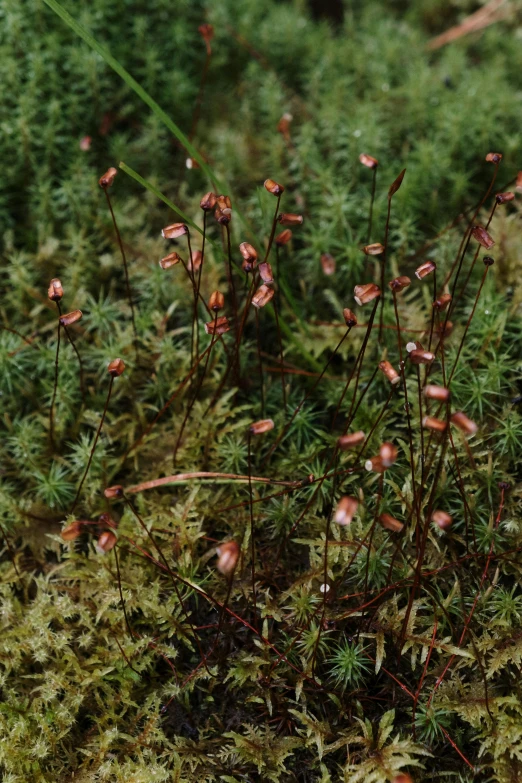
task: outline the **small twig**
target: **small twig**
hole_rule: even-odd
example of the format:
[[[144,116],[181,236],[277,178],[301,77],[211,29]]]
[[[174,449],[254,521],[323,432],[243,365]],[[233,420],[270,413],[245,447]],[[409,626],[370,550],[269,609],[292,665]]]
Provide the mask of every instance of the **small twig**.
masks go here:
[[[504,0],[491,0],[486,5],[467,17],[459,24],[452,27],[429,41],[426,47],[432,51],[436,50],[468,34],[479,31],[498,21],[500,21],[508,17],[511,12],[511,5]]]
[[[248,483],[250,480],[254,482],[291,487],[299,487],[303,483],[300,481],[283,481],[270,478],[228,473],[199,471],[173,475],[144,482],[130,487],[125,490],[127,494],[136,494],[143,491],[171,484],[197,479],[221,479],[235,481],[239,483]]]

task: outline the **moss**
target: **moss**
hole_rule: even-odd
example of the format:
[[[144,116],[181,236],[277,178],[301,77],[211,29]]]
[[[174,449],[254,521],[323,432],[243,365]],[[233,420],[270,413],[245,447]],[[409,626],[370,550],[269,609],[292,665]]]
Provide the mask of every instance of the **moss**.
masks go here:
[[[290,244],[271,253],[285,365],[283,394],[279,361],[281,348],[272,304],[246,319],[237,369],[234,340],[245,302],[245,276],[233,265],[239,314],[235,320],[225,243],[212,214],[208,218],[201,295],[222,290],[232,327],[194,370],[193,287],[180,264],[162,270],[156,261],[174,250],[187,260],[186,239],[166,243],[159,229],[179,219],[150,188],[160,191],[202,229],[201,197],[211,186],[201,168],[185,168],[186,153],[125,83],[42,3],[4,1],[0,64],[4,91],[2,228],[4,293],[0,310],[1,474],[0,770],[8,783],[79,781],[387,781],[406,771],[416,779],[517,779],[520,763],[520,447],[520,209],[518,200],[497,208],[490,226],[495,260],[475,301],[484,272],[484,251],[472,240],[454,293],[459,295],[478,247],[478,260],[450,315],[455,327],[433,364],[429,380],[442,385],[451,375],[451,411],[462,410],[479,425],[469,442],[457,428],[431,438],[420,422],[427,409],[415,368],[407,361],[406,384],[392,388],[376,367],[382,359],[400,365],[392,292],[385,288],[382,338],[378,306],[359,373],[339,401],[364,340],[373,305],[354,306],[353,286],[379,279],[379,262],[365,256],[372,172],[357,161],[362,151],[379,158],[371,240],[384,242],[388,187],[405,166],[405,180],[392,200],[385,282],[401,273],[414,281],[397,299],[403,351],[411,336],[428,345],[434,277],[418,282],[413,271],[426,258],[436,261],[438,289],[449,272],[468,224],[465,218],[443,229],[483,198],[495,168],[483,158],[491,150],[505,153],[493,191],[506,190],[516,173],[520,134],[517,100],[520,54],[515,23],[509,21],[427,55],[426,41],[472,7],[440,2],[346,7],[342,28],[311,20],[301,2],[139,3],[98,1],[65,5],[189,134],[206,54],[197,26],[207,20],[216,30],[194,143],[232,195],[232,263],[240,266],[239,242],[251,241],[261,253],[268,243],[276,201],[261,185],[270,176],[286,185],[280,209],[305,215]],[[138,339],[137,355],[122,260],[98,176],[121,159],[146,180],[146,188],[120,170],[110,193],[129,268]],[[56,375],[57,311],[45,294],[54,276],[63,282],[62,312],[80,309],[84,317],[68,330],[84,366],[83,395],[77,355],[62,328]],[[237,541],[241,554],[231,582],[217,569],[216,548],[227,539]],[[363,470],[384,441],[398,446],[397,460],[383,475]],[[336,451],[337,438],[346,427],[369,435],[362,453]],[[350,526],[330,522],[343,495],[360,502]],[[108,362],[122,357],[126,371],[115,379],[93,458],[89,461],[109,392]],[[453,525],[444,533],[429,522],[435,508],[451,514]],[[261,436],[247,435],[253,420],[272,418],[275,428]],[[360,325],[344,338],[343,307],[356,310]],[[199,353],[212,344],[202,325],[211,317],[199,306]],[[392,533],[377,521],[386,512],[405,524],[402,533]],[[326,251],[336,259],[335,274],[326,277],[319,260]],[[284,112],[293,114],[288,140],[275,128]],[[174,474],[176,479],[137,493],[131,487]],[[99,551],[103,531],[117,534],[116,547]],[[475,218],[485,226],[493,203],[490,195]],[[105,498],[104,488],[125,486],[125,497]],[[201,249],[201,233],[191,230],[193,248]],[[61,535],[76,521],[78,537]]]

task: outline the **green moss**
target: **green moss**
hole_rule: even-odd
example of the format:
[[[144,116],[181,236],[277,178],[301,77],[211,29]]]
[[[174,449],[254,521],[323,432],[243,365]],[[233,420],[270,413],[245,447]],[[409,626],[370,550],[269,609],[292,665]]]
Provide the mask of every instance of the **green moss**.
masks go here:
[[[192,287],[180,264],[164,271],[156,262],[174,248],[186,259],[187,245],[162,241],[159,229],[178,219],[160,198],[121,171],[110,192],[128,260],[139,341],[137,356],[123,270],[109,212],[97,179],[121,159],[201,227],[200,197],[211,187],[201,168],[185,169],[185,155],[156,116],[114,72],[41,2],[3,0],[0,69],[5,108],[0,145],[4,167],[0,203],[4,292],[0,307],[0,384],[3,436],[0,440],[1,599],[0,668],[0,771],[8,783],[84,781],[387,781],[403,771],[420,780],[516,780],[520,770],[520,483],[521,420],[514,401],[520,393],[520,208],[518,202],[498,207],[490,227],[494,257],[460,353],[460,343],[484,272],[483,251],[451,316],[455,328],[429,378],[440,385],[451,371],[452,410],[464,410],[480,427],[469,443],[458,432],[432,440],[424,476],[417,460],[422,446],[417,373],[406,364],[416,469],[414,498],[404,389],[391,390],[376,364],[384,358],[399,365],[394,303],[386,287],[383,341],[373,329],[355,394],[353,380],[332,424],[341,395],[366,331],[355,327],[332,358],[344,332],[342,308],[354,306],[353,286],[374,279],[374,264],[359,250],[367,240],[371,172],[357,162],[362,151],[380,159],[371,241],[383,241],[388,187],[405,166],[405,180],[392,202],[386,279],[407,273],[415,282],[398,297],[401,326],[426,343],[432,308],[432,278],[419,283],[412,272],[423,259],[435,259],[439,287],[456,255],[466,222],[432,240],[454,217],[481,199],[494,170],[483,158],[491,149],[505,153],[493,193],[516,176],[521,137],[517,99],[521,56],[514,20],[427,54],[426,41],[474,9],[469,3],[368,4],[347,9],[340,29],[309,20],[303,3],[242,0],[209,3],[67,2],[66,7],[146,89],[184,132],[189,134],[206,52],[196,27],[205,20],[215,25],[213,52],[194,142],[231,193],[233,259],[242,240],[266,248],[276,200],[261,187],[266,176],[285,183],[282,211],[304,213],[304,225],[272,261],[276,276],[285,361],[286,412],[278,367],[280,348],[272,309],[259,310],[264,396],[261,392],[255,321],[247,319],[240,355],[241,374],[227,371],[236,329],[214,345],[204,378],[182,385],[191,368]],[[45,295],[53,276],[64,283],[63,312],[82,309],[83,319],[70,330],[85,369],[83,398],[76,356],[62,330],[51,444],[49,412],[55,385],[57,310]],[[205,300],[216,288],[226,293],[226,316],[233,317],[220,231],[210,215],[202,287]],[[239,474],[244,478],[187,478],[108,502],[102,489],[198,471]],[[107,363],[120,355],[127,370],[115,380],[103,429],[73,515],[71,509],[99,427],[109,387]],[[363,456],[333,450],[354,403],[352,429],[372,433]],[[238,541],[242,552],[232,584],[216,569],[216,547],[228,538]],[[253,475],[303,484],[292,488],[252,481],[257,613],[253,609],[248,465]],[[382,477],[361,468],[385,440],[398,445],[398,460]],[[360,505],[350,527],[328,523],[341,495],[357,496]],[[103,555],[95,547],[110,513],[116,527],[117,547]],[[454,517],[449,533],[428,525],[432,508],[441,508]],[[268,416],[275,429],[248,444],[248,426]],[[427,519],[422,583],[414,588],[419,539]],[[374,521],[385,511],[406,524],[399,535]],[[173,402],[142,443],[128,452],[177,389]],[[75,520],[82,520],[82,535],[67,544],[59,533]],[[275,128],[284,111],[293,113],[289,144]],[[337,259],[335,275],[324,276],[319,257],[327,251]],[[472,241],[459,281],[463,285],[477,244]],[[199,351],[209,346],[200,306]],[[183,415],[197,395],[173,461]],[[361,324],[369,320],[372,304],[356,310]],[[235,274],[238,297],[244,302],[244,278]],[[476,219],[487,222],[491,197]],[[287,433],[284,425],[307,394]],[[88,152],[79,147],[85,135],[93,137]],[[331,360],[321,383],[316,375]]]

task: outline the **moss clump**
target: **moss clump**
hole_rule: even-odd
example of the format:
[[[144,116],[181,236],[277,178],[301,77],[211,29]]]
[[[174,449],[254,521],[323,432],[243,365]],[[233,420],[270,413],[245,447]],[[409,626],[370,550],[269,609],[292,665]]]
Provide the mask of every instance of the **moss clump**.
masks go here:
[[[0,337],[0,388],[3,404],[0,487],[2,624],[0,644],[0,770],[8,783],[76,781],[389,781],[401,772],[420,780],[517,779],[521,762],[520,597],[520,366],[519,203],[498,206],[490,226],[495,264],[485,272],[484,250],[471,239],[459,276],[448,277],[454,329],[440,348],[436,318],[430,346],[434,278],[418,281],[413,272],[422,261],[434,260],[440,292],[496,167],[483,159],[491,149],[505,153],[492,194],[515,177],[520,137],[516,95],[521,54],[510,22],[427,56],[425,42],[458,15],[458,8],[437,2],[393,10],[378,2],[346,11],[342,29],[309,20],[302,5],[251,2],[178,5],[92,2],[86,8],[67,7],[189,132],[206,52],[196,26],[204,21],[214,24],[213,52],[193,141],[232,196],[231,249],[238,315],[230,289],[226,232],[208,215],[201,292],[206,302],[214,289],[223,291],[231,330],[214,343],[202,325],[213,320],[199,303],[197,338],[193,337],[193,285],[180,263],[163,270],[156,261],[173,250],[188,260],[186,238],[166,243],[159,229],[180,219],[153,191],[158,190],[202,230],[201,196],[212,187],[201,168],[185,169],[186,154],[133,91],[42,4],[4,2],[3,77],[8,111],[2,136],[5,187],[1,210],[5,280]],[[276,201],[261,185],[267,175],[286,185],[280,210],[305,214],[289,245],[270,251],[277,295],[254,319],[237,245],[245,240],[267,251]],[[410,338],[436,350],[428,380],[451,388],[451,413],[462,410],[479,426],[471,440],[453,426],[434,436],[422,427],[423,415],[448,416],[419,393],[429,375],[406,361],[405,380],[392,387],[377,367],[384,359],[397,368]],[[405,180],[392,200],[384,281],[406,274],[414,281],[396,300],[386,284],[380,337],[380,303],[354,306],[353,286],[380,280],[380,262],[365,256],[372,172],[357,161],[362,151],[379,158],[371,241],[385,242],[388,187],[405,166]],[[137,354],[121,256],[98,177],[120,158],[147,180],[145,188],[120,171],[110,192],[129,267],[138,339]],[[86,385],[82,395],[78,359],[63,329],[56,368],[58,307],[45,296],[50,278],[63,281],[62,312],[80,309],[84,317],[68,331],[81,357]],[[216,549],[225,541],[236,541],[241,553],[232,579],[217,570]],[[385,441],[397,446],[397,460],[383,474],[363,469]],[[109,389],[108,363],[122,357],[126,371],[115,380],[98,444],[89,463]],[[363,451],[338,452],[336,439],[345,430],[366,432]],[[342,496],[356,497],[359,505],[349,526],[331,521]],[[442,532],[430,522],[437,508],[452,515],[452,527]],[[354,308],[360,323],[344,338],[343,307]],[[490,193],[473,220],[485,227],[494,201]],[[274,430],[249,436],[252,421],[272,418]],[[334,275],[325,275],[319,259],[324,252],[336,258]],[[275,129],[285,111],[293,115],[287,139]],[[379,522],[388,513],[405,526],[394,533]],[[117,483],[126,489],[109,499],[102,490]],[[192,249],[202,249],[202,235],[193,228]],[[75,523],[78,535],[65,542],[63,531]],[[175,476],[146,490],[142,483]]]

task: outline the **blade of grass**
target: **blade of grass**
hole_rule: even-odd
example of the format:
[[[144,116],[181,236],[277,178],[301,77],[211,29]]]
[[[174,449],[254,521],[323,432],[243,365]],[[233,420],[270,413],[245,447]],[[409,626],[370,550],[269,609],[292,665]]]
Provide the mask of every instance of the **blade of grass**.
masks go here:
[[[162,201],[171,209],[187,224],[201,234],[203,234],[202,229],[189,217],[149,181],[145,179],[133,169],[124,162],[122,160],[119,164],[119,168]],[[207,241],[213,241],[207,237]]]
[[[190,155],[195,159],[216,188],[221,192],[226,192],[216,175],[196,148],[183,132],[141,85],[137,82],[109,51],[104,47],[77,21],[63,7],[57,0],[43,0],[79,37],[80,37],[95,51],[102,57],[105,61],[141,99],[167,127]]]
[[[232,192],[227,183],[220,180],[198,150],[178,126],[149,94],[128,72],[110,52],[95,39],[93,35],[68,13],[57,0],[43,0],[47,5],[80,37],[95,51],[102,57],[105,61],[140,98],[166,126],[180,143],[191,157],[196,160],[200,167],[208,177],[217,192],[231,194]],[[234,207],[234,211],[243,224],[248,233],[255,238],[255,233],[240,210]]]

